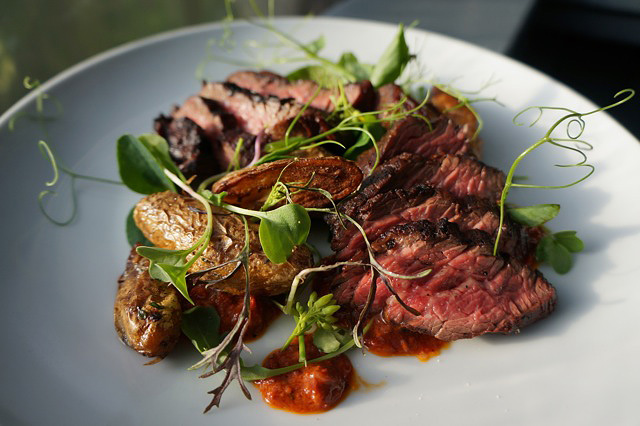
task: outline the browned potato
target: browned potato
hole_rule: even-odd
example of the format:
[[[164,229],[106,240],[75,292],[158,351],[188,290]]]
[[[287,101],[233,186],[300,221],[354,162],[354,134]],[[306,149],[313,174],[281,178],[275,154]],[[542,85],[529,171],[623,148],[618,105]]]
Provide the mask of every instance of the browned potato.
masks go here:
[[[205,231],[207,218],[202,210],[203,206],[197,200],[171,192],[164,192],[150,195],[142,199],[136,206],[134,212],[135,223],[147,238],[158,247],[166,249],[186,249],[192,246]],[[249,222],[250,240],[250,274],[251,292],[257,294],[276,295],[288,291],[293,279],[298,272],[312,265],[312,256],[310,250],[303,246],[296,247],[286,263],[274,264],[265,255],[259,242],[258,224]],[[202,255],[193,265],[190,272],[202,271],[234,259],[240,252],[244,245],[245,234],[243,221],[238,216],[220,208],[212,207],[214,216],[213,231],[209,244]],[[203,274],[201,280],[217,280],[227,277],[214,285],[216,288],[235,294],[243,294],[245,286],[245,275],[241,267],[234,271],[237,265],[233,263]]]
[[[466,132],[470,138],[474,135],[478,128],[478,123],[477,119],[470,109],[466,107],[455,108],[460,102],[458,99],[433,86],[430,102],[439,112],[444,113],[452,119],[454,123],[461,127],[467,125]],[[480,158],[482,143],[480,139],[476,137],[470,143],[473,154]]]
[[[119,279],[114,308],[114,321],[116,332],[125,344],[143,355],[151,357],[164,357],[173,349],[179,338],[181,331],[180,325],[182,313],[178,292],[174,287],[151,278],[148,273],[148,260],[137,254],[133,248],[127,262],[126,269]]]
[[[355,191],[360,184],[363,176],[360,170],[355,163],[340,157],[334,157],[284,159],[240,170],[229,174],[213,185],[213,192],[217,193],[226,191],[225,202],[246,208],[259,209],[267,198],[273,186],[279,178],[282,183],[296,183],[300,186],[307,185],[311,188],[320,188],[330,192],[335,200],[340,200]],[[330,201],[323,195],[317,192],[301,190],[291,196],[293,201],[305,207],[321,207],[329,205]]]

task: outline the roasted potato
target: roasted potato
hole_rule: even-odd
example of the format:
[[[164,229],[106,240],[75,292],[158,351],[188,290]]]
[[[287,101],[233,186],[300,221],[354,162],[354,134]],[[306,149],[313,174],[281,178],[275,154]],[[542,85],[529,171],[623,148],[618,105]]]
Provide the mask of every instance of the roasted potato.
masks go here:
[[[467,126],[465,131],[469,138],[472,138],[477,130],[479,124],[476,117],[467,106],[455,107],[461,103],[458,99],[451,95],[433,86],[431,96],[429,100],[432,105],[441,113],[446,114],[457,125],[461,127]],[[480,159],[482,149],[482,142],[477,136],[470,141],[472,153]]]
[[[192,246],[205,231],[207,218],[202,206],[197,200],[171,192],[163,192],[150,195],[142,199],[134,208],[134,219],[137,226],[155,246],[166,249],[186,249]],[[312,255],[309,249],[303,246],[296,247],[286,263],[274,264],[265,255],[259,242],[258,224],[249,222],[250,242],[250,274],[251,292],[255,294],[276,295],[288,291],[293,279],[298,272],[312,265]],[[201,257],[193,265],[190,272],[204,271],[236,258],[244,246],[245,234],[243,221],[238,216],[220,208],[213,207],[213,233],[208,246]],[[218,281],[214,287],[233,294],[242,294],[245,288],[245,274],[241,267],[233,263],[205,273],[201,276],[202,280]]]
[[[143,355],[151,357],[165,357],[174,347],[180,336],[182,311],[177,290],[168,284],[152,279],[148,273],[148,260],[139,255],[132,249],[124,272],[118,281],[118,287],[114,307],[114,321],[116,332],[124,343]]]
[[[214,184],[212,190],[216,193],[226,191],[225,202],[242,207],[256,210],[260,208],[267,198],[274,184],[279,180],[284,183],[323,189],[329,192],[336,201],[347,196],[357,189],[362,180],[362,173],[355,163],[340,157],[334,157],[284,159],[240,170],[229,174]],[[305,190],[300,190],[292,194],[292,201],[306,207],[321,207],[329,205],[330,201],[323,195],[318,192]]]

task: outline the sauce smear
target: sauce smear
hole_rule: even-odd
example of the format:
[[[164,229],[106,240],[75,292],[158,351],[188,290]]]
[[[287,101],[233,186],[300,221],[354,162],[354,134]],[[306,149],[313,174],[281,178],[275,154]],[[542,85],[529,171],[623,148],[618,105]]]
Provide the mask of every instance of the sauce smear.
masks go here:
[[[343,354],[331,359],[316,363],[309,363],[308,366],[291,372],[270,378],[256,381],[254,383],[261,393],[264,400],[272,407],[296,413],[307,414],[325,412],[334,407],[345,398],[352,386],[354,379],[354,372],[350,359]],[[280,368],[298,363],[298,343],[296,339],[283,351],[278,349],[270,353],[263,362],[263,366],[269,368]],[[325,354],[314,346],[312,336],[305,336],[307,359],[310,360],[321,356]]]
[[[205,284],[198,284],[190,290],[189,294],[196,306],[207,306],[215,308],[220,318],[219,333],[226,333],[230,331],[237,321],[242,309],[244,301],[244,295],[236,295],[228,293],[212,288],[207,288]],[[281,312],[273,302],[266,296],[262,296],[250,295],[250,318],[244,341],[249,342],[255,340],[260,337],[280,314]]]
[[[415,356],[422,361],[426,361],[431,358],[440,354],[441,350],[449,346],[448,342],[442,341],[428,335],[412,331],[393,325],[385,323],[383,319],[379,316],[374,319],[373,324],[364,337],[363,342],[368,351],[379,356]]]

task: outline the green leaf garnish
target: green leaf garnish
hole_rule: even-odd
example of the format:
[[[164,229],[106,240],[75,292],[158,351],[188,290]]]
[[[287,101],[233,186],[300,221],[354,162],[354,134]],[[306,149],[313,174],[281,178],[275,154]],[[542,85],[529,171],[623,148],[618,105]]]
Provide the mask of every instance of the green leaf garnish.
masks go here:
[[[507,197],[511,188],[516,187],[525,188],[558,189],[571,187],[585,180],[593,174],[595,167],[587,162],[587,157],[584,151],[593,148],[590,143],[579,138],[584,132],[586,125],[584,118],[590,115],[616,107],[628,101],[635,95],[635,91],[631,89],[625,89],[614,94],[614,98],[625,97],[606,106],[582,113],[568,108],[539,106],[529,107],[517,114],[513,120],[516,125],[523,125],[516,120],[526,112],[532,110],[538,110],[538,117],[530,123],[529,127],[535,125],[540,119],[545,111],[552,110],[566,113],[562,117],[552,124],[543,137],[527,148],[514,160],[508,172],[503,190],[499,201],[500,215],[500,222],[494,246],[494,256],[498,251],[499,243],[502,233]],[[579,156],[580,160],[574,163],[566,164],[555,164],[559,167],[566,168],[573,167],[586,169],[585,174],[580,178],[566,184],[558,185],[539,185],[514,182],[515,173],[518,166],[523,159],[532,152],[546,143],[575,153]],[[571,251],[580,251],[583,247],[582,241],[573,234],[567,233],[562,233],[561,237],[556,239],[555,235],[545,236],[540,242],[536,251],[536,255],[539,261],[548,261],[558,273],[567,273],[572,266]],[[565,129],[566,137],[555,137],[555,132],[562,124],[566,125]]]
[[[152,155],[159,165],[168,170],[177,176],[183,181],[185,181],[185,177],[173,161],[169,153],[169,145],[165,139],[157,134],[143,134],[137,137]]]
[[[163,171],[166,167],[163,162],[162,154],[162,147],[155,145],[158,143],[157,139],[153,139],[147,138],[144,143],[141,139],[126,133],[117,140],[117,157],[120,175],[123,182],[126,186],[135,192],[146,194],[151,194],[168,190],[175,191],[175,187],[171,180],[167,177]]]
[[[355,76],[358,81],[365,80],[369,79],[373,70],[373,66],[368,64],[364,64],[360,62],[355,55],[351,52],[344,52],[341,56],[338,62],[339,65],[349,72]]]
[[[508,212],[511,218],[515,221],[526,226],[535,227],[543,224],[554,218],[560,211],[560,204],[541,204],[525,207],[509,208]]]
[[[558,233],[548,235],[542,238],[536,250],[536,257],[539,262],[545,262],[550,264],[557,273],[561,274],[565,274],[571,269],[573,262],[571,253],[582,251],[584,247],[583,243],[576,235],[576,231],[563,231]]]
[[[337,351],[341,345],[340,340],[336,336],[336,332],[328,330],[324,328],[318,328],[313,335],[313,339],[314,345],[325,353],[329,353]]]
[[[404,36],[404,26],[400,24],[397,34],[388,46],[374,67],[370,79],[374,87],[379,87],[385,84],[392,83],[401,75],[405,67],[412,58]]]
[[[183,311],[181,326],[182,332],[190,339],[192,343],[200,353],[215,347],[220,343],[222,339],[218,332],[220,321],[219,315],[214,307],[195,306],[184,312]]]
[[[269,260],[275,263],[282,263],[286,261],[293,250],[298,245],[303,244],[306,240],[310,231],[311,221],[306,209],[298,204],[291,203],[270,211],[262,212],[259,230],[260,241],[263,249]]]
[[[581,239],[576,236],[576,231],[561,231],[563,232],[558,232],[553,235],[556,241],[560,244],[564,246],[569,251],[574,253],[582,251],[584,248],[584,244]]]
[[[329,333],[336,333],[339,328],[333,324],[338,320],[332,315],[340,309],[331,293],[318,298],[317,293],[313,292],[310,296],[305,306],[298,302],[292,314],[296,323],[294,330],[283,346],[283,350],[288,347],[295,338],[298,338],[299,350],[299,361],[306,364],[307,360],[306,355],[306,349],[303,335],[315,325]],[[324,352],[332,352],[338,348],[330,349],[335,345],[328,337],[321,335],[320,339],[321,343],[326,350],[323,349]],[[340,343],[337,337],[334,337],[340,347]]]

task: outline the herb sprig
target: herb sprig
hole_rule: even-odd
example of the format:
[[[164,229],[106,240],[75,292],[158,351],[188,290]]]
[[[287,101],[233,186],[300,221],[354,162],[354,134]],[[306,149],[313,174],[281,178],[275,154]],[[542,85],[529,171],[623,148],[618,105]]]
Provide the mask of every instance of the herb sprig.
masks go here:
[[[616,107],[628,101],[635,95],[635,91],[631,89],[625,89],[614,94],[614,99],[622,97],[622,99],[600,108],[585,112],[579,112],[568,108],[560,107],[536,106],[529,107],[518,113],[512,121],[517,125],[524,125],[517,120],[528,111],[538,110],[538,117],[530,123],[529,127],[534,126],[541,118],[545,111],[558,111],[566,113],[561,118],[554,122],[542,137],[517,156],[509,169],[499,203],[500,213],[500,222],[494,246],[494,255],[497,253],[506,211],[506,201],[511,188],[563,189],[573,186],[589,178],[595,172],[595,167],[587,162],[587,156],[584,151],[593,148],[591,144],[581,139],[586,126],[585,117]],[[574,163],[566,164],[556,164],[557,167],[566,168],[583,168],[587,169],[586,173],[581,177],[569,183],[560,185],[540,185],[514,182],[515,173],[518,166],[523,159],[532,152],[545,144],[549,144],[578,154],[580,160]],[[582,251],[583,247],[582,241],[576,237],[574,231],[569,231],[573,234],[561,234],[567,236],[565,240],[572,251],[552,236],[544,237],[536,254],[539,261],[549,261],[557,272],[566,273],[571,267],[570,252]],[[537,216],[554,216],[548,205],[530,206],[529,217],[534,211]],[[554,132],[564,124],[566,137],[555,137]],[[515,214],[516,220],[523,210]],[[577,133],[572,133],[572,128],[577,128]],[[567,144],[574,143],[573,147]]]

